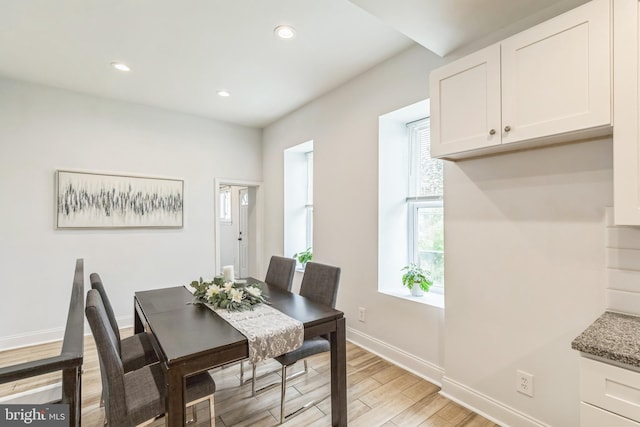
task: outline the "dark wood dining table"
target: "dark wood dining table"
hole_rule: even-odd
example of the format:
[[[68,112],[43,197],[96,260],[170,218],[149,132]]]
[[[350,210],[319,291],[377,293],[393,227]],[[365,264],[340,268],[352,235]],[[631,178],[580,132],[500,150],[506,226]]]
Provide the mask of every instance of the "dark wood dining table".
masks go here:
[[[194,296],[183,286],[166,288],[136,292],[134,298],[134,333],[145,331],[151,334],[152,341],[166,373],[167,389],[166,412],[167,422],[170,427],[185,425],[185,377],[222,365],[248,358],[248,339],[209,308],[201,304],[193,304]],[[263,291],[272,307],[303,323],[305,339],[323,335],[329,335],[331,347],[331,405],[333,426],[347,426],[346,357],[346,344],[345,321],[343,312],[282,289],[248,278],[247,283],[262,283]]]

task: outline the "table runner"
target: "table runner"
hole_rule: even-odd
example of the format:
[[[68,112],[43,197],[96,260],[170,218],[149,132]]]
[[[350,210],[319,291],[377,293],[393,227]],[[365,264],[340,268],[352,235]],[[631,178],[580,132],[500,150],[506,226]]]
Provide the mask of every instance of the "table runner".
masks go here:
[[[235,311],[219,308],[214,308],[209,304],[204,304],[229,323],[247,338],[249,346],[249,361],[255,363],[287,353],[300,347],[304,340],[304,326],[301,322],[288,316],[276,309],[265,304],[258,304],[252,307],[253,310]],[[193,288],[185,286],[192,294]]]

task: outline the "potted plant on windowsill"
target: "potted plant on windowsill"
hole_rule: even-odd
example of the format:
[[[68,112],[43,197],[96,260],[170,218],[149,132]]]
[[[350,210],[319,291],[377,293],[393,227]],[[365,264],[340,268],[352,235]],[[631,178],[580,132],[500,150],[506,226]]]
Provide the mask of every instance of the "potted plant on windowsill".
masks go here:
[[[295,258],[301,266],[303,270],[308,262],[312,261],[313,258],[312,249],[311,247],[307,249],[307,250],[296,253],[293,256],[294,260]]]
[[[402,284],[411,291],[411,296],[423,296],[424,292],[428,292],[433,282],[431,278],[430,272],[422,268],[415,264],[409,264],[400,270],[405,272],[402,277]]]

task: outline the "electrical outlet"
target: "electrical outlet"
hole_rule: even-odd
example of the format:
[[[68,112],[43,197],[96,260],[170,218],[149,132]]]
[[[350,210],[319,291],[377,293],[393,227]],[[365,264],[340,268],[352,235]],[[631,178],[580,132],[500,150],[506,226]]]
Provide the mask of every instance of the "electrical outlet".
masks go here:
[[[516,384],[516,391],[520,393],[524,394],[530,397],[533,397],[534,391],[534,377],[533,375],[517,369],[516,374],[517,374],[516,379],[517,383]]]
[[[359,316],[358,320],[361,322],[366,322],[366,309],[363,307],[359,307]]]

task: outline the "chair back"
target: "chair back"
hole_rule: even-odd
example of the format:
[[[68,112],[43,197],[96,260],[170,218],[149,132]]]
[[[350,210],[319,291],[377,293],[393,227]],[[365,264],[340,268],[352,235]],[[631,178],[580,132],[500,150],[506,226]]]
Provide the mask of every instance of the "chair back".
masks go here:
[[[117,344],[119,340],[114,334],[99,292],[92,288],[87,294],[85,313],[95,341],[99,356],[105,406],[105,413],[110,425],[123,426],[131,424],[128,418],[125,396],[124,371]]]
[[[293,279],[296,263],[295,259],[276,256],[272,256],[270,260],[269,266],[266,274],[265,281],[267,283],[289,291],[291,291]]]
[[[116,319],[112,306],[108,297],[102,281],[98,273],[91,273],[90,276],[91,287],[99,292],[108,320],[113,332],[117,339],[117,344],[118,352],[121,356],[121,338],[118,325]]]
[[[341,270],[337,267],[313,262],[307,262],[300,289],[300,295],[309,298],[316,302],[330,306],[335,309],[336,301]]]

